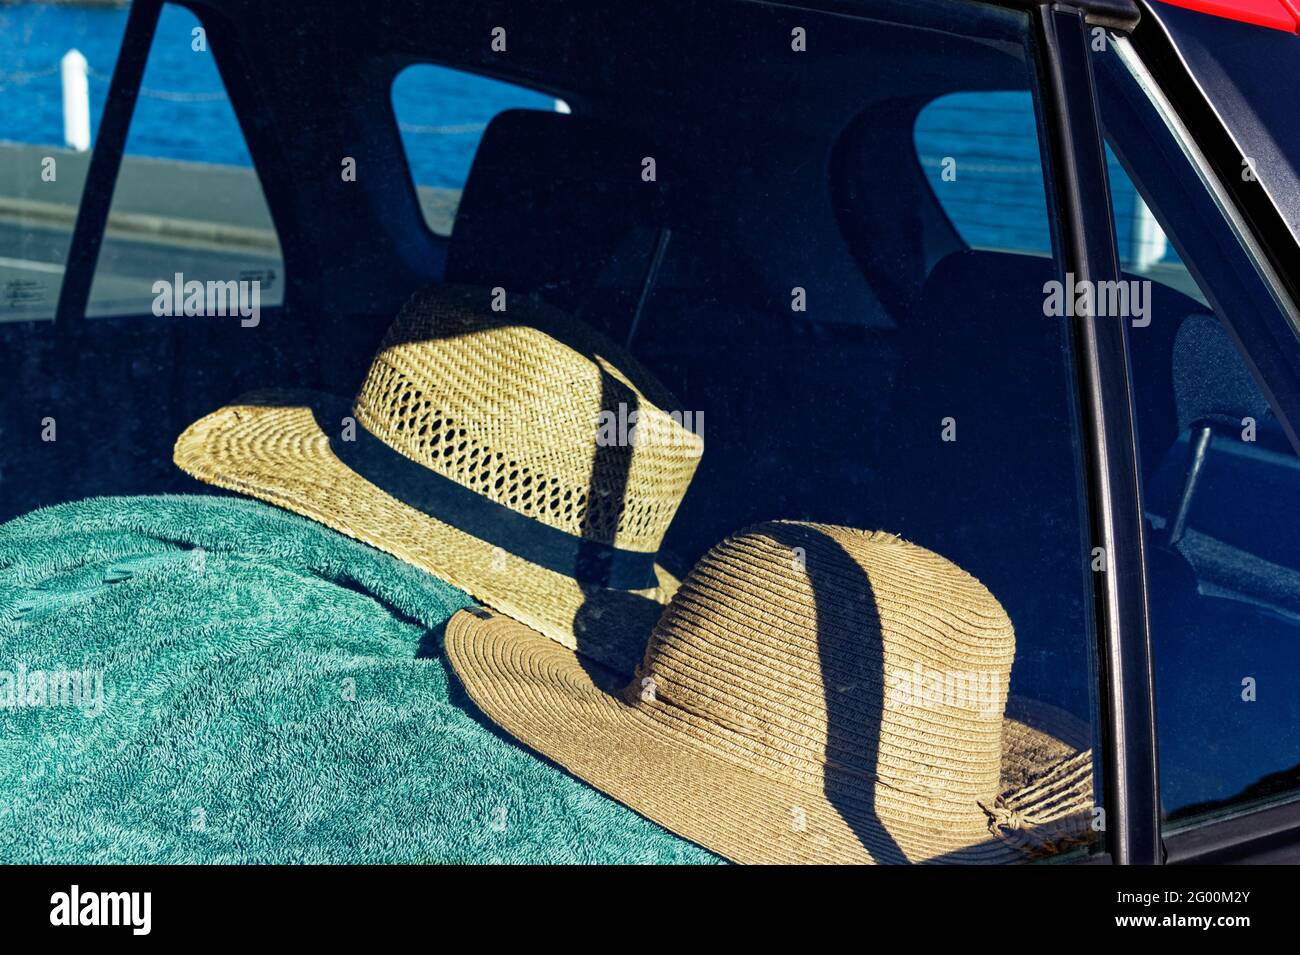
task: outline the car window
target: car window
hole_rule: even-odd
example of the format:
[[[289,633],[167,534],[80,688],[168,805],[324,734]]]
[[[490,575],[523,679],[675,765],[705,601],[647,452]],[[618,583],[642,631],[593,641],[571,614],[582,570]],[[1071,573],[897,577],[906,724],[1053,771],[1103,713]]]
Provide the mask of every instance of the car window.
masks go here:
[[[1300,695],[1295,691],[1300,657],[1300,461],[1238,330],[1253,322],[1275,329],[1286,348],[1289,321],[1267,271],[1249,254],[1211,196],[1183,143],[1168,129],[1135,75],[1137,61],[1127,44],[1114,40],[1094,55],[1104,85],[1099,98],[1106,135],[1120,160],[1110,167],[1117,222],[1135,188],[1156,223],[1146,234],[1158,236],[1161,255],[1124,263],[1130,301],[1145,303],[1127,320],[1147,528],[1148,584],[1158,713],[1161,795],[1167,821],[1173,829],[1300,794]]]
[[[1044,203],[1041,169],[1024,157],[1033,155],[1037,136],[1032,99],[1027,92],[983,91],[951,94],[932,101],[920,112],[914,129],[917,154],[949,220],[962,239],[974,248],[1009,248],[1032,254],[1051,255],[1048,227],[1032,213]],[[1112,150],[1106,150],[1120,263],[1125,270],[1141,274],[1199,300],[1200,293],[1145,201],[1125,175]]]
[[[216,67],[206,31],[192,12],[180,6],[164,5],[153,41],[114,190],[108,223],[91,287],[86,317],[149,313],[156,316],[237,315],[242,322],[260,321],[260,309],[281,304],[285,279],[279,242],[242,133]],[[91,63],[91,82],[107,83],[110,73]]]
[[[494,60],[488,30],[451,55],[472,27],[454,16],[418,36],[393,31],[406,13],[371,17],[345,52],[334,33],[304,17],[293,61],[306,80],[286,95],[276,57],[239,56],[258,95],[208,148],[176,110],[230,108],[212,71],[182,82],[178,70],[212,66],[192,45],[196,20],[169,10],[155,35],[146,90],[132,133],[130,163],[159,172],[143,192],[118,184],[113,209],[158,223],[151,235],[110,235],[96,277],[95,319],[68,328],[0,326],[0,383],[5,444],[0,517],[86,499],[130,541],[139,538],[138,497],[182,509],[224,490],[231,522],[150,525],[170,550],[232,532],[259,561],[292,561],[309,548],[277,540],[272,527],[290,511],[299,530],[327,527],[395,556],[397,587],[418,604],[431,573],[542,638],[565,643],[592,692],[614,685],[596,632],[617,624],[637,638],[634,666],[673,595],[712,590],[709,609],[687,621],[691,699],[641,683],[640,702],[679,706],[692,751],[756,756],[754,775],[795,787],[799,801],[778,807],[775,838],[750,839],[743,851],[790,851],[802,861],[1024,861],[1077,857],[1106,848],[1105,786],[1094,751],[1098,683],[1094,585],[1107,563],[1091,542],[1072,325],[1054,312],[1048,290],[1065,272],[1054,258],[1030,14],[1001,5],[879,0],[870,18],[737,2],[726,17],[694,19],[683,7],[634,21],[638,43],[605,42],[605,24],[540,16]],[[238,130],[278,185],[272,199],[295,281],[274,321],[189,321],[187,282],[260,275],[282,288],[278,257],[256,221],[226,219],[251,209],[224,185],[246,172]],[[407,94],[392,65],[432,55],[516,83],[481,101],[434,94],[479,80],[447,78]],[[1018,203],[1015,217],[990,214],[981,236],[964,235],[945,210],[981,200],[980,161],[1012,173],[998,200]],[[361,131],[367,143],[393,146],[392,103],[407,152],[378,147],[355,180],[338,181],[333,130]],[[455,202],[454,228],[441,239],[418,230],[411,179]],[[970,96],[990,89],[1025,105],[993,151]],[[958,157],[956,179],[934,178],[916,150],[918,115],[938,101],[949,118],[926,132],[926,154]],[[135,561],[77,574],[68,601],[86,589],[175,570]],[[293,136],[317,143],[329,160],[328,182],[283,163]],[[437,627],[401,652],[449,666],[452,629]],[[329,576],[368,606],[367,583],[322,549]],[[645,402],[662,410],[676,444],[637,424]],[[229,526],[257,500],[281,516],[247,530]],[[347,56],[349,96],[317,75]],[[319,607],[317,583],[270,605]],[[342,4],[329,12],[335,31],[364,15]],[[267,30],[252,26],[245,54],[265,52]],[[310,693],[303,706],[333,705],[333,693]],[[149,107],[172,118],[136,129]],[[309,742],[315,710],[294,717]],[[138,321],[156,306],[174,317]]]
[[[1092,556],[1088,541],[1068,322],[1044,321],[1043,285],[1059,275],[1050,248],[1042,152],[1027,60],[963,49],[961,70],[945,59],[962,41],[861,23],[841,39],[889,60],[888,45],[908,48],[909,70],[868,69],[827,102],[808,87],[799,137],[780,131],[742,87],[751,67],[730,59],[718,64],[720,88],[705,131],[674,118],[669,109],[635,142],[572,194],[604,196],[601,214],[572,225],[573,235],[613,232],[587,286],[536,281],[532,287],[599,325],[662,378],[685,408],[703,413],[706,455],[667,539],[688,569],[704,549],[738,527],[777,514],[894,531],[953,560],[985,584],[1010,615],[1017,637],[1008,711],[1032,712],[1087,748],[1093,701]],[[981,163],[1023,176],[1016,217],[991,215],[977,245],[945,226],[944,209],[986,201]],[[1029,108],[1009,122],[1004,145],[990,148],[986,115],[963,112],[974,102],[968,91],[999,83]],[[642,210],[617,180],[619,163],[637,166],[643,155],[656,158],[658,205]],[[945,123],[928,125],[920,165],[913,131],[935,101],[946,109]],[[518,247],[528,232],[517,217],[521,232],[512,242],[502,229],[496,263],[535,255]],[[936,164],[948,156],[969,158],[969,178],[943,179]],[[1079,841],[1102,842],[1088,820]],[[935,85],[912,87],[906,77],[925,74]],[[563,257],[568,233],[550,232]],[[750,426],[763,421],[761,442]]]
[[[915,148],[927,178],[951,224],[965,243],[972,247],[1044,255],[1051,255],[1050,231],[1040,212],[1045,206],[1044,180],[1038,154],[1038,131],[1032,95],[1029,91],[963,91],[933,99],[918,114],[914,128]]]
[[[440,236],[450,235],[456,209],[475,152],[490,119],[507,109],[540,109],[567,112],[569,107],[563,100],[497,80],[432,64],[414,64],[403,69],[393,81],[392,100],[410,172],[416,187],[422,212],[430,229]]]
[[[94,143],[92,134],[102,113],[107,91],[103,76],[112,72],[125,26],[126,12],[107,8],[36,4],[0,6],[0,138],[0,321],[53,320],[71,236]],[[64,69],[77,103],[86,105],[67,117],[63,108]],[[95,63],[96,74],[89,73],[88,64]]]

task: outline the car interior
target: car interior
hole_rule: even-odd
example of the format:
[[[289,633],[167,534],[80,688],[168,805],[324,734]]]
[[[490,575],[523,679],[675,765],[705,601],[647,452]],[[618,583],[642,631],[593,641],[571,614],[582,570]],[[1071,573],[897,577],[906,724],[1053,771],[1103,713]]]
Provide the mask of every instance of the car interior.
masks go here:
[[[1152,281],[1151,325],[1130,330],[1130,355],[1147,527],[1148,591],[1155,670],[1162,799],[1170,822],[1190,821],[1275,797],[1295,786],[1300,752],[1290,728],[1300,719],[1300,707],[1291,693],[1271,694],[1268,708],[1242,704],[1274,675],[1296,672],[1300,566],[1289,519],[1300,458],[1258,367],[1260,348],[1245,349],[1236,330],[1260,315],[1272,316],[1279,334],[1291,333],[1269,293],[1173,137],[1146,134],[1157,120],[1147,100],[1112,59],[1102,61],[1098,76],[1107,138],[1126,173],[1158,216],[1201,293],[1203,302]]]
[[[210,492],[172,465],[172,442],[189,423],[252,388],[294,386],[353,395],[388,324],[416,290],[443,283],[503,289],[563,308],[625,347],[703,421],[706,454],[665,542],[664,564],[680,576],[716,541],[757,521],[793,518],[889,530],[938,551],[983,581],[1008,611],[1018,635],[1011,691],[1092,722],[1091,578],[1076,389],[1068,325],[1043,317],[1042,285],[1057,275],[1050,257],[968,248],[934,196],[911,139],[924,105],[954,91],[1028,89],[1030,73],[1012,12],[973,7],[969,17],[998,40],[738,2],[724,24],[680,2],[599,9],[602,39],[589,33],[595,4],[509,9],[497,0],[467,6],[397,1],[361,18],[346,7],[195,0],[280,236],[287,285],[283,306],[267,310],[255,335],[222,318],[173,320],[144,315],[0,324],[0,400],[6,410],[0,520],[60,501],[95,495]],[[1173,684],[1208,643],[1256,661],[1258,647],[1293,667],[1300,607],[1300,544],[1268,531],[1274,504],[1293,493],[1298,461],[1233,344],[1206,306],[1157,283],[1152,313],[1181,316],[1131,336],[1153,565],[1153,613],[1177,621],[1156,627],[1163,697],[1187,708],[1199,694]],[[388,93],[403,67],[426,60],[563,96],[572,114],[511,109],[491,121],[476,152],[448,240],[424,225]],[[1192,483],[1187,474],[1200,429],[1237,429],[1248,414],[1260,423],[1256,447],[1211,440]],[[822,54],[778,71],[792,26],[805,26]],[[62,439],[51,449],[22,420],[57,417]],[[1239,719],[1203,703],[1170,719]],[[1228,739],[1263,750],[1274,744],[1243,724]],[[508,54],[493,53],[486,40],[495,24],[508,21]],[[356,182],[339,181],[339,156],[357,158]],[[1189,494],[1194,504],[1178,537],[1168,533]],[[929,18],[931,3],[908,3],[903,18]],[[616,55],[619,37],[634,35],[636,57]],[[1204,781],[1187,781],[1186,799],[1204,798]],[[951,417],[957,440],[940,438]]]
[[[917,111],[954,88],[1026,86],[1024,52],[934,30],[930,50],[902,49],[900,27],[825,19],[817,42],[834,47],[791,84],[737,44],[737,23],[698,23],[682,38],[670,26],[691,19],[685,7],[604,17],[613,35],[636,30],[641,59],[614,58],[559,17],[513,18],[511,55],[466,60],[467,39],[494,22],[491,6],[470,12],[395,3],[378,22],[353,23],[336,7],[293,29],[313,35],[296,50],[306,73],[310,57],[337,56],[337,89],[301,88],[269,48],[288,12],[260,9],[261,31],[222,43],[222,21],[243,15],[242,3],[199,4],[284,248],[286,303],[252,336],[207,319],[167,324],[150,316],[88,319],[66,328],[43,323],[4,325],[7,403],[49,409],[89,440],[60,442],[54,455],[21,435],[9,466],[4,518],[75,495],[197,490],[170,462],[170,443],[188,422],[248,389],[275,382],[351,393],[395,310],[419,287],[440,282],[499,287],[562,307],[627,347],[703,420],[708,452],[665,544],[670,568],[681,574],[714,542],[754,522],[777,517],[886,528],[936,548],[985,581],[1012,614],[1022,638],[1016,682],[1088,719],[1078,492],[1051,494],[1053,481],[1074,481],[1077,446],[1069,427],[1046,428],[1028,444],[1017,437],[1038,422],[1069,420],[1068,365],[1059,332],[1020,337],[1006,324],[986,332],[980,318],[1004,315],[1013,273],[991,285],[980,255],[966,252],[929,190],[910,142]],[[544,89],[571,102],[574,115],[514,110],[496,116],[482,138],[447,241],[423,225],[387,96],[394,74],[418,57]],[[777,37],[771,56],[786,55],[787,13],[738,4],[739,35]],[[1048,386],[1026,403],[1014,363],[1041,359]],[[343,142],[358,159],[357,188],[339,188],[335,158]],[[1018,524],[1014,561],[987,538],[991,528]],[[962,439],[947,448],[937,440],[946,413],[961,414]],[[1046,564],[1067,576],[1067,585],[1044,589],[1027,570]],[[857,77],[862,46],[872,49],[878,79],[864,87]],[[1004,10],[977,13],[1011,38],[1015,24]],[[977,520],[953,517],[991,491]],[[671,84],[655,81],[668,62],[680,65]],[[1018,493],[1006,494],[1004,474],[1019,469]],[[824,97],[819,90],[859,87],[857,96]],[[791,308],[795,288],[805,289],[805,310]],[[643,178],[643,158],[654,158],[654,179]],[[1048,509],[1027,523],[1019,508]]]

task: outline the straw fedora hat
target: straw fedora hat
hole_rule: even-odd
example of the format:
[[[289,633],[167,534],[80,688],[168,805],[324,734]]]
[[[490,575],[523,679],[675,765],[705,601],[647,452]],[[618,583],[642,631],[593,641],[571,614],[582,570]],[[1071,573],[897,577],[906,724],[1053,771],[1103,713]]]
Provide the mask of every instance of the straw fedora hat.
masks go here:
[[[715,546],[690,572],[654,629],[632,681],[608,672],[512,619],[484,610],[458,612],[446,627],[446,654],[469,695],[485,713],[515,737],[651,820],[734,861],[750,863],[1009,862],[1085,842],[1091,820],[1092,759],[1078,732],[1061,739],[1004,714],[1015,643],[1012,626],[1001,606],[977,580],[937,554],[888,534],[824,525],[779,522],[758,525]]]
[[[695,472],[703,441],[669,411],[674,401],[630,356],[564,313],[519,296],[504,314],[491,311],[488,290],[446,286],[416,294],[390,328],[354,401],[313,392],[265,392],[248,395],[192,424],[175,442],[174,463],[198,479],[283,506],[415,564],[564,645],[626,673],[636,666],[647,635],[679,581],[656,561],[660,543]]]

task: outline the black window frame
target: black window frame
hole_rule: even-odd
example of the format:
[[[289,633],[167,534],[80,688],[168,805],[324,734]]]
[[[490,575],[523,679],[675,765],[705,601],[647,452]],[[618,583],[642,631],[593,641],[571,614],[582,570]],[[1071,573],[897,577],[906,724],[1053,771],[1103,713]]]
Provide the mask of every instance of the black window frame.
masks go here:
[[[207,11],[182,0],[131,0],[122,41],[110,79],[104,110],[97,128],[71,236],[53,321],[59,335],[73,334],[86,319],[96,272],[135,110],[163,9],[169,5],[183,8],[197,19],[209,36],[225,34],[230,28],[224,23],[212,23]],[[290,299],[304,297],[292,280],[297,270],[295,259],[301,254],[296,245],[286,245],[281,237],[289,233],[278,197],[286,194],[283,158],[264,162],[259,155],[265,147],[265,136],[250,136],[250,127],[265,126],[265,111],[247,86],[231,82],[220,58],[215,61],[241,133],[253,159],[253,167],[277,237],[281,244],[281,271],[287,276],[284,302],[262,308],[264,312],[283,309]],[[128,314],[111,316],[116,319],[132,317]]]
[[[1150,635],[1146,600],[1145,549],[1126,322],[1080,315],[1074,319],[1075,356],[1084,429],[1089,508],[1094,546],[1104,549],[1103,569],[1095,575],[1096,630],[1099,656],[1099,733],[1104,787],[1097,804],[1104,809],[1105,852],[1094,860],[1125,864],[1158,864],[1163,861]],[[1040,52],[1039,77],[1048,135],[1049,207],[1059,216],[1053,242],[1060,242],[1057,258],[1080,281],[1112,281],[1120,278],[1105,156],[1088,47],[1091,26],[1087,11],[1071,4],[1037,5],[1032,12]]]
[[[137,99],[162,8],[163,0],[136,0],[131,5],[121,47],[116,60],[104,109],[97,132],[76,217],[54,318],[55,327],[64,330],[84,320],[99,255],[106,229],[114,192]]]

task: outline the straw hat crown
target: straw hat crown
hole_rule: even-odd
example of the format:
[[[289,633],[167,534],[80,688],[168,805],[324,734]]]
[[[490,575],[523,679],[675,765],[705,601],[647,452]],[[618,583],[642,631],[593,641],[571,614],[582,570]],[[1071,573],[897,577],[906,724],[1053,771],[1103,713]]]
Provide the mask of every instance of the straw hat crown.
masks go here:
[[[754,527],[715,546],[688,575],[658,624],[625,699],[657,713],[710,750],[797,785],[821,787],[828,773],[875,782],[877,807],[907,814],[905,806],[961,826],[983,824],[977,800],[994,798],[999,790],[1003,714],[1014,651],[1013,627],[997,600],[973,577],[939,555],[885,533],[814,524],[775,522]]]
[[[382,341],[358,391],[259,390],[194,421],[176,440],[174,461],[202,481],[272,502],[377,547],[437,575],[485,604],[626,675],[641,658],[646,636],[679,582],[658,560],[659,546],[700,461],[702,418],[679,408],[663,387],[630,356],[592,328],[529,296],[512,295],[502,313],[492,290],[463,286],[436,286],[412,295]]]
[[[526,322],[487,309],[484,289],[445,288],[413,298],[390,329],[354,404],[354,415],[367,430],[404,456],[503,506],[568,534],[638,552],[655,552],[699,463],[703,440],[664,404],[673,400],[626,354],[563,313],[532,302],[525,304]]]

